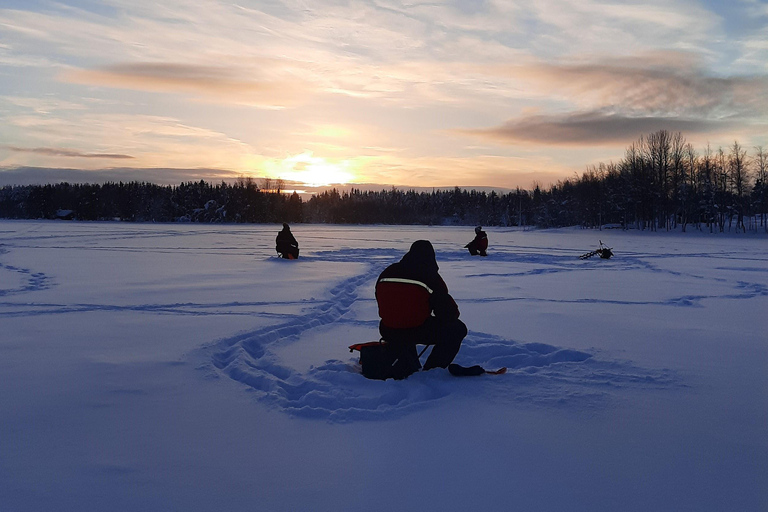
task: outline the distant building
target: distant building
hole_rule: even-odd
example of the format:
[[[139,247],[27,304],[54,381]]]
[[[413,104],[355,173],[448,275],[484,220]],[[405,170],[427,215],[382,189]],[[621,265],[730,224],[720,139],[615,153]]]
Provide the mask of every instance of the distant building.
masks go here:
[[[60,209],[58,210],[57,210],[55,215],[55,219],[66,220],[71,220],[73,219],[74,211],[72,210]]]

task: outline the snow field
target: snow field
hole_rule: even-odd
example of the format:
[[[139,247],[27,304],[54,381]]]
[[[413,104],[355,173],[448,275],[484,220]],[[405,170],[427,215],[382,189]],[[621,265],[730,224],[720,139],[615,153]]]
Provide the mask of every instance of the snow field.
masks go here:
[[[462,247],[473,235],[470,227],[293,225],[303,253],[298,261],[274,258],[274,237],[280,226],[232,226],[0,221],[0,510],[467,510],[480,506],[497,510],[765,510],[768,503],[768,443],[764,434],[768,418],[768,256],[765,236],[567,230],[539,231],[487,228],[491,244],[488,258],[471,258]],[[458,379],[439,369],[414,375],[402,382],[364,380],[347,345],[378,338],[373,285],[379,272],[421,237],[433,241],[442,273],[470,330],[456,362],[510,367],[508,375]],[[599,239],[615,249],[613,260],[578,260],[579,255],[595,248]]]

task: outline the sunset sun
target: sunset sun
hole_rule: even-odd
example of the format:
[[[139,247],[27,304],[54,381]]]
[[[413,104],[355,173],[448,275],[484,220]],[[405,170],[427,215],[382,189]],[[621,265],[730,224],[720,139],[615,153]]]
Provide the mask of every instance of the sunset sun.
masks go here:
[[[321,157],[316,157],[310,151],[283,159],[272,172],[279,178],[303,183],[310,186],[323,186],[333,184],[346,184],[354,178],[350,161],[331,161]]]
[[[320,186],[334,184],[344,184],[352,179],[352,175],[344,169],[343,165],[322,161],[321,162],[308,164],[303,171],[298,172],[301,181],[309,185]]]

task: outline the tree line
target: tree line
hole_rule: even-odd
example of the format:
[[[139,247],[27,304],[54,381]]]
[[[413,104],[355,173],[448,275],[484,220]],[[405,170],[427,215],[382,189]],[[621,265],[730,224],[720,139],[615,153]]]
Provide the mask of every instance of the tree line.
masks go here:
[[[768,153],[761,147],[756,147],[752,156],[736,141],[728,149],[707,147],[700,153],[681,134],[662,130],[641,138],[627,148],[624,158],[618,162],[591,166],[579,177],[559,182],[547,191],[545,204],[538,212],[537,225],[581,224],[587,226],[599,226],[608,223],[651,230],[680,228],[684,231],[690,226],[711,231],[734,230],[738,232],[761,229],[768,231]]]
[[[244,178],[231,185],[224,182],[215,185],[204,181],[182,183],[177,186],[164,186],[143,182],[92,184],[72,184],[68,183],[22,186],[6,186],[0,190],[0,216],[6,218],[28,218],[41,219],[70,218],[78,220],[118,220],[140,222],[228,222],[239,223],[302,222],[302,200],[297,194],[286,195],[277,190],[266,190],[251,179]]]
[[[80,220],[115,220],[168,222],[295,223],[410,224],[562,227],[576,225],[591,228],[606,226],[656,230],[694,227],[714,231],[768,229],[768,154],[759,146],[751,156],[736,142],[726,149],[696,151],[681,134],[662,130],[640,138],[628,147],[622,160],[590,166],[579,176],[563,180],[545,189],[537,185],[531,190],[518,189],[505,193],[458,189],[419,192],[394,188],[378,191],[353,190],[344,193],[334,189],[313,196],[305,201],[296,193],[284,194],[281,180],[263,180],[259,185],[251,178],[242,178],[233,183],[211,184],[203,181],[164,186],[141,182],[94,184],[57,184],[3,187],[0,191],[0,218],[72,218]]]

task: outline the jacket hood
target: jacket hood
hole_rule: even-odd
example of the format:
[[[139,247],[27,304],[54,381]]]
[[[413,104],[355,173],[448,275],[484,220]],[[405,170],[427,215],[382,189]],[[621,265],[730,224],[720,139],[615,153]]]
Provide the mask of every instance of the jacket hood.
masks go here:
[[[409,251],[405,254],[401,260],[403,264],[409,267],[431,272],[437,272],[439,269],[436,259],[434,248],[430,242],[426,240],[416,240],[411,246]]]

